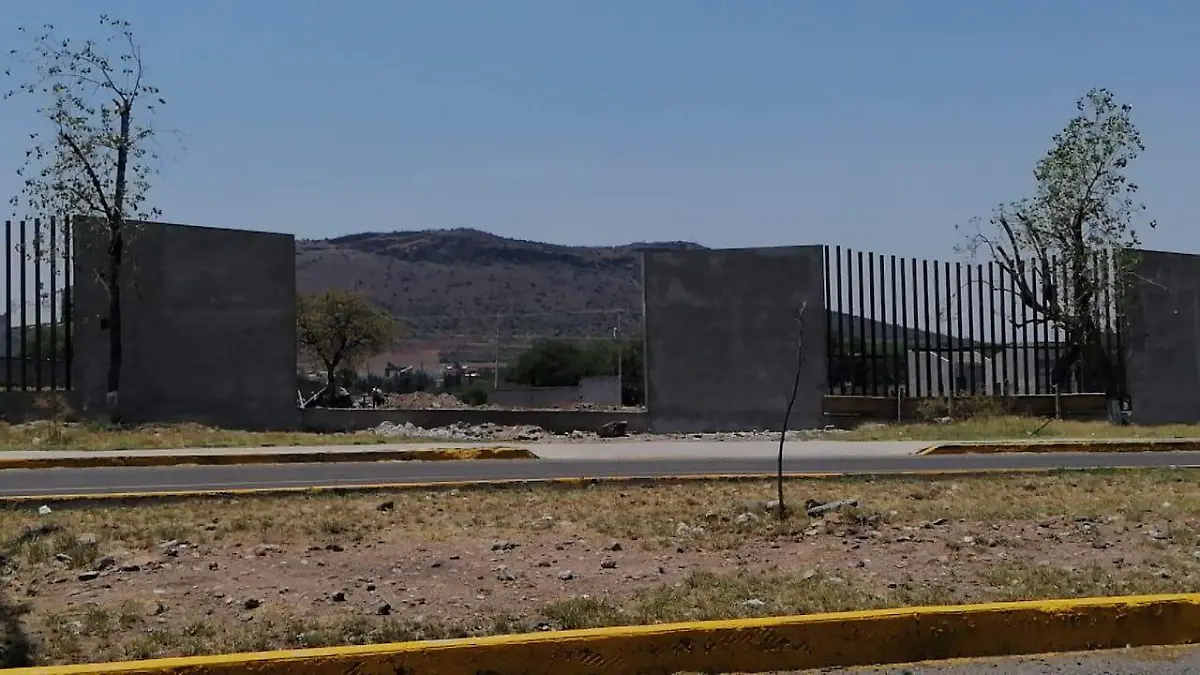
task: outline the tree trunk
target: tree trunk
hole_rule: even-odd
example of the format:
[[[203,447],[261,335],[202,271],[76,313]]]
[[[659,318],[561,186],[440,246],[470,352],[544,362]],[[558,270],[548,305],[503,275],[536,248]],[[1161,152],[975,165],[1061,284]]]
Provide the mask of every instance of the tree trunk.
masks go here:
[[[132,101],[123,101],[118,110],[120,117],[120,142],[118,146],[113,200],[111,210],[107,215],[110,236],[109,255],[109,280],[110,284],[109,305],[109,361],[107,379],[107,399],[110,409],[110,417],[113,422],[121,422],[119,391],[123,353],[122,346],[122,270],[125,232],[124,203],[127,187],[127,176],[131,139]]]
[[[108,312],[109,316],[109,359],[107,377],[107,400],[111,422],[119,423],[121,419],[119,393],[123,355],[122,345],[122,283],[121,272],[124,250],[123,234],[120,227],[110,230],[109,263],[109,277],[110,287]]]

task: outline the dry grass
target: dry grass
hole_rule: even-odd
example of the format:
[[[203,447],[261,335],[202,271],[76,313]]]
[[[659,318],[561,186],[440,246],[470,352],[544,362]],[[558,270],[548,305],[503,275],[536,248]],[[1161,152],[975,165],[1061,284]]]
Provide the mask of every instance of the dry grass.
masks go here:
[[[509,539],[528,543],[540,535],[624,541],[648,556],[692,549],[730,556],[780,543],[829,540],[832,551],[850,555],[851,542],[885,533],[869,555],[881,559],[898,536],[935,537],[944,518],[947,537],[913,559],[914,573],[924,574],[928,555],[957,556],[944,576],[885,584],[872,570],[822,559],[788,559],[766,568],[695,569],[672,582],[620,583],[604,593],[562,595],[530,606],[429,618],[420,609],[384,617],[353,608],[335,615],[283,611],[269,604],[247,621],[190,614],[185,621],[162,622],[144,601],[35,609],[18,604],[14,609],[37,636],[35,659],[50,663],[383,642],[613,625],[792,614],[896,606],[1195,590],[1199,563],[1194,556],[1200,512],[1200,471],[1156,470],[1022,475],[807,479],[788,482],[786,497],[796,507],[806,499],[858,498],[863,506],[820,522],[799,515],[780,525],[767,514],[764,501],[774,494],[770,482],[671,484],[649,486],[613,485],[407,492],[379,495],[200,500],[136,507],[90,508],[38,516],[26,510],[6,512],[0,522],[10,590],[50,577],[56,559],[77,570],[90,569],[112,551],[155,551],[163,540],[187,541],[195,547],[242,551],[265,542],[300,551],[311,542],[362,542],[353,557],[368,556],[386,537],[417,550],[434,542]],[[1111,564],[1030,560],[1019,555],[1033,540],[1005,539],[1053,521],[1061,533],[1096,523],[1147,563]],[[959,551],[964,531],[993,540],[970,551]],[[997,551],[1011,551],[1009,558],[972,563],[974,556]]]
[[[236,543],[246,546],[337,538],[349,542],[363,541],[384,530],[430,541],[487,533],[496,537],[547,530],[549,524],[566,522],[583,532],[611,538],[639,540],[646,546],[666,546],[677,538],[680,523],[703,527],[703,543],[712,550],[740,548],[750,538],[791,536],[811,526],[803,515],[778,524],[763,506],[774,494],[773,483],[756,481],[661,484],[482,488],[440,492],[406,491],[385,495],[335,495],[199,499],[152,505],[80,509],[41,517],[26,510],[7,512],[0,520],[0,541],[21,542],[33,552],[55,540],[27,535],[49,527],[58,532],[92,533],[101,545],[112,544],[136,550],[150,548],[167,539],[201,544]],[[858,519],[895,525],[924,523],[941,517],[978,522],[1029,520],[1057,517],[1104,518],[1116,516],[1133,524],[1151,516],[1170,520],[1200,517],[1200,471],[1181,469],[1107,470],[1029,475],[850,477],[788,480],[785,493],[788,504],[798,510],[806,499],[825,501],[853,496],[864,506],[849,513]],[[389,501],[393,508],[379,510],[381,500]],[[737,519],[748,512],[756,514],[753,519]]]
[[[1143,438],[1149,439],[1200,438],[1200,425],[1122,426],[1100,421],[1054,420],[1039,431],[1036,437],[1029,435],[1045,423],[1046,419],[1022,416],[989,416],[941,423],[885,424],[867,424],[838,436],[847,440],[978,440],[1071,438],[1076,439],[1110,439]]]
[[[382,436],[368,432],[348,434],[326,434],[291,432],[256,432],[220,429],[193,424],[150,425],[128,428],[121,428],[95,424],[85,424],[56,421],[40,421],[13,425],[0,423],[0,450],[114,450],[215,447],[366,445],[421,440]]]

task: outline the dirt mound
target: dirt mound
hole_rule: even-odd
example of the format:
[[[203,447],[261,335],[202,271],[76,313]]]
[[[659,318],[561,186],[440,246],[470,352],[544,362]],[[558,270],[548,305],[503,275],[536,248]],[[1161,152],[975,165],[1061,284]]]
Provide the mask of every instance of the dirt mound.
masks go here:
[[[471,407],[452,395],[443,393],[439,394],[424,392],[415,392],[406,394],[393,394],[388,397],[386,407],[406,409],[462,409]]]

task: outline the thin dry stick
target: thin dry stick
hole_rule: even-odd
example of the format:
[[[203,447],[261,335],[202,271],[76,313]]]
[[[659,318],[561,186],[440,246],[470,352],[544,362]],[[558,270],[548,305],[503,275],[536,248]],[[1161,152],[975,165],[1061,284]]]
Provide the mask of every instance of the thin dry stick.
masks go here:
[[[784,501],[784,449],[790,416],[797,398],[803,361],[803,321],[805,312],[807,308],[807,300],[801,304],[797,317],[798,330],[797,341],[797,360],[792,390],[789,402],[786,408],[780,435],[777,463],[777,515],[779,520],[784,520],[787,516],[787,511]]]

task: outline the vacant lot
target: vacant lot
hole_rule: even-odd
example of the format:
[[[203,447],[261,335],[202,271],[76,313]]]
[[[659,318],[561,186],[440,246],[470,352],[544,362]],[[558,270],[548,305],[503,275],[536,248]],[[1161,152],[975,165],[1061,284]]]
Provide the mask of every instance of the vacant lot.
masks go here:
[[[1200,522],[1200,474],[1188,470],[1022,476],[802,480],[786,486],[791,504],[857,497],[861,506],[813,519],[801,512],[779,525],[765,508],[773,486],[760,482],[536,488],[196,501],[36,514],[32,507],[5,513],[0,523],[8,640],[6,663],[59,663],[574,628],[602,625],[785,614],[933,603],[1195,590],[1200,573],[1197,527]]]

